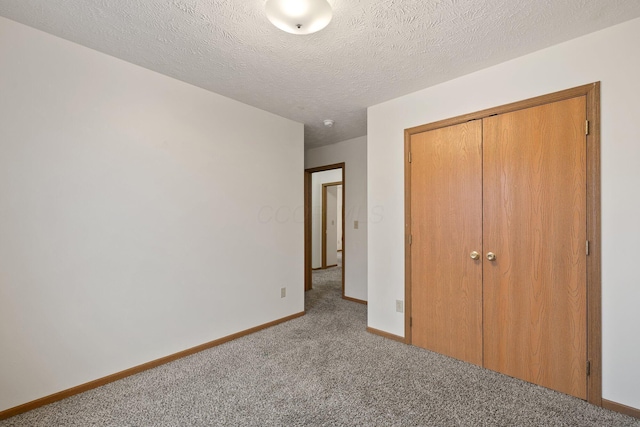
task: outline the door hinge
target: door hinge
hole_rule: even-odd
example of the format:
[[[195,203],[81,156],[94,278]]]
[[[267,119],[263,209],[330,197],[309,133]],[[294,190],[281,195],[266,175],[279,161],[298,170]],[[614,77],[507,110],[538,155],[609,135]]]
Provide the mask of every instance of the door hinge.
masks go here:
[[[589,245],[589,241],[587,239],[586,244],[586,254],[588,257],[590,250]]]
[[[409,235],[409,245],[412,245],[412,235]]]
[[[591,370],[591,362],[589,361],[587,361],[586,366],[586,375],[589,376],[590,376]]]
[[[408,162],[411,163],[412,161],[412,156],[410,151],[409,150],[408,157]]]
[[[590,121],[586,120],[585,129],[585,134],[588,135],[589,135],[589,122]]]
[[[412,317],[410,317],[409,326],[412,327]]]

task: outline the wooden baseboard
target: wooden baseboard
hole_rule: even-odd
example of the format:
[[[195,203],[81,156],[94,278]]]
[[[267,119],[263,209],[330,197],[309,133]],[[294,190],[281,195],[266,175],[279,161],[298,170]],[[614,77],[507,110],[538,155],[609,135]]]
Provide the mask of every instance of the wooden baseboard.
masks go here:
[[[369,305],[367,301],[354,298],[342,295],[342,299],[353,302],[365,305]]]
[[[0,420],[6,419],[14,416],[63,399],[101,386],[118,380],[156,367],[199,352],[222,344],[256,332],[287,321],[303,316],[306,312],[301,312],[286,317],[220,338],[216,340],[193,347],[125,370],[55,393],[15,407],[0,411]]]
[[[640,419],[640,409],[635,408],[628,406],[615,402],[604,399],[602,399],[602,406],[607,409],[627,415],[633,417]]]
[[[385,338],[389,339],[403,343],[407,343],[404,337],[401,337],[390,333],[375,329],[376,328],[367,327],[367,331],[370,333],[381,336]]]

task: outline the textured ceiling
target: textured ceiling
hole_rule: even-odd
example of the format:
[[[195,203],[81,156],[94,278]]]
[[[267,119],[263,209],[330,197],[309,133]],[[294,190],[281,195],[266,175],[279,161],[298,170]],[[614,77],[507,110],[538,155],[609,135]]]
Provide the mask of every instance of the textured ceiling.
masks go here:
[[[329,0],[334,10],[333,20],[325,30],[306,36],[291,35],[275,28],[265,17],[263,0],[0,0],[0,15],[139,65],[305,124],[305,144],[307,148],[333,143],[366,134],[366,111],[367,107],[542,48],[640,16],[640,0]],[[334,128],[323,127],[323,119],[335,119]]]

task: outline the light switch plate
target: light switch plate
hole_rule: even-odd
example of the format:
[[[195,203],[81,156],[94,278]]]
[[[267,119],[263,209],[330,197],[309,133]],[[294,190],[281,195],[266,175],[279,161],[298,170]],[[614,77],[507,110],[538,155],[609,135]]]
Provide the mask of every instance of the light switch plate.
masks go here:
[[[404,311],[404,304],[402,300],[396,300],[396,311],[400,313],[403,313]]]

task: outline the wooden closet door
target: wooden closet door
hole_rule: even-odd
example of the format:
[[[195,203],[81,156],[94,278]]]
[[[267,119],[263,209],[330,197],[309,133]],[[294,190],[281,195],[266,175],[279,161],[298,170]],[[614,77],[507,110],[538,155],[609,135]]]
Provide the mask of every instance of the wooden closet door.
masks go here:
[[[469,258],[472,251],[482,252],[482,124],[479,120],[454,126],[434,130],[411,136],[411,231],[412,235],[411,256],[411,311],[412,321],[411,336],[412,344],[482,366],[482,261]]]
[[[586,138],[585,133],[586,97],[579,97],[484,119],[483,184],[484,200],[484,363],[487,368],[581,398],[586,399],[586,335]],[[494,252],[497,258],[490,262],[486,257],[487,252]]]

